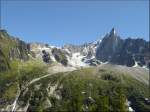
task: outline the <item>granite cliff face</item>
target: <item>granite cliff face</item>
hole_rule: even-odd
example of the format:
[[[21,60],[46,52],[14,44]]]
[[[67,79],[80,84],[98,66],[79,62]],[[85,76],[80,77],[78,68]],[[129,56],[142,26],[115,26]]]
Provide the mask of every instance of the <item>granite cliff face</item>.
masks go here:
[[[96,58],[104,62],[109,61],[111,60],[113,56],[121,50],[122,45],[123,41],[116,33],[114,27],[109,34],[106,34],[104,38],[103,38],[101,43],[98,47],[96,53]]]
[[[146,41],[142,39],[136,38],[138,39],[133,39],[129,38],[124,40],[120,38],[121,37],[117,35],[114,28],[113,28],[110,33],[106,35],[103,39],[101,43],[97,49],[96,53],[96,57],[97,59],[102,61],[105,62],[107,61],[112,63],[115,64],[130,66],[130,67],[135,65],[136,64],[140,66],[148,65],[149,57],[149,50],[150,52],[149,46],[149,42]]]

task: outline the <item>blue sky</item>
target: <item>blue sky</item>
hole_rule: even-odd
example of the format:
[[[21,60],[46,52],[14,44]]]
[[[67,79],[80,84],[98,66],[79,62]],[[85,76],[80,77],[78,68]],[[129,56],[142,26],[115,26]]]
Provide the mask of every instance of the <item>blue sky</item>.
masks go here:
[[[58,1],[48,0],[26,0],[28,1],[23,0],[19,1],[20,0],[2,0],[1,5],[1,27],[5,29],[12,35],[18,37],[27,42],[42,42],[60,46],[64,44],[70,43],[75,44],[81,44],[85,42],[90,42],[96,40],[100,38],[108,32],[110,31],[112,27],[115,27],[118,33],[122,38],[126,38],[130,36],[135,38],[140,37],[149,40],[149,23],[148,0],[139,0],[135,1],[135,0],[130,1],[120,0],[122,1],[116,0],[112,0],[105,1],[101,0],[97,1],[87,0],[83,1],[67,1],[69,0],[64,1],[56,0]]]

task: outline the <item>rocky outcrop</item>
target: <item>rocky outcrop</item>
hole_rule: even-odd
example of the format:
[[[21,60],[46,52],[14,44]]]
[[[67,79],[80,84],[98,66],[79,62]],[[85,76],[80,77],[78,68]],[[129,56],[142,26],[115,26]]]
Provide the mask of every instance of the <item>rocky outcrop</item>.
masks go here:
[[[25,61],[29,59],[29,58],[28,54],[30,53],[29,48],[30,50],[28,43],[27,45],[24,41],[17,39],[16,40],[16,46],[12,48],[10,48],[9,54],[9,58],[12,59],[20,59]]]
[[[66,66],[68,63],[67,57],[66,56],[64,52],[60,49],[55,48],[52,50],[52,54],[54,55],[56,61],[57,61]]]
[[[69,52],[73,54],[74,53],[80,53],[82,55],[88,57],[86,58],[90,58],[94,56],[95,56],[97,46],[101,45],[100,44],[100,41],[98,40],[99,41],[95,41],[90,43],[86,43],[82,45],[76,45],[68,44],[63,46],[63,49],[67,49]]]
[[[63,49],[68,49],[71,53],[82,52],[83,47],[82,49],[82,47],[78,45],[67,44],[63,46]]]
[[[17,59],[26,61],[26,60],[30,59],[29,58],[28,54],[30,53],[29,45],[23,41],[17,38],[15,38],[9,35],[6,30],[0,30],[0,62],[1,60],[0,67],[0,71],[4,71],[9,69],[10,68],[9,64],[11,60]]]
[[[44,50],[42,51],[43,55],[42,58],[45,63],[50,63],[51,61],[50,54]]]
[[[117,35],[114,28],[113,28],[110,33],[106,35],[103,39],[101,43],[97,49],[96,56],[97,59],[102,61],[105,62],[107,61],[112,63],[114,64],[125,65],[130,66],[130,67],[135,65],[135,63],[138,63],[139,67],[140,66],[148,65],[149,57],[149,43],[142,39],[133,39],[129,38],[124,40],[120,38],[121,37]]]
[[[112,62],[115,63],[120,64],[124,64],[128,66],[132,66],[136,63],[134,62],[137,62],[139,66],[147,65],[149,63],[147,63],[149,59],[148,53],[149,51],[148,42],[144,41],[146,40],[140,39],[133,39],[129,38],[125,40],[124,39],[124,43],[120,52],[119,52],[113,57]]]
[[[106,35],[103,39],[101,43],[97,49],[96,54],[96,58],[104,62],[109,61],[112,59],[113,55],[114,55],[121,50],[123,41],[124,40],[120,39],[120,38],[116,33],[114,27],[109,34],[106,34]]]

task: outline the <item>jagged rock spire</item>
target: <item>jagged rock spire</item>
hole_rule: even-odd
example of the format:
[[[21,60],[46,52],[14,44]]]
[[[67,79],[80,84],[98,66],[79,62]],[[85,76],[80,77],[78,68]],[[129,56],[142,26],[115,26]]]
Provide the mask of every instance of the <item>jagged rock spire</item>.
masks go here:
[[[116,33],[116,31],[114,27],[113,27],[110,33],[110,35],[115,35]]]

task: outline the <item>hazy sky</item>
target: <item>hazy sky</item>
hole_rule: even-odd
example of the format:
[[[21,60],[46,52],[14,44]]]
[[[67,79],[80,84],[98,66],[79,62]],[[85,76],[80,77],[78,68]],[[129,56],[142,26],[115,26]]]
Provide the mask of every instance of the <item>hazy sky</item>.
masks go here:
[[[121,0],[123,1],[115,0],[106,0],[108,1],[98,0],[93,1],[87,0],[77,1],[73,0],[69,2],[68,0],[64,1],[56,0],[57,1],[49,0],[19,0],[2,0],[1,5],[1,27],[7,30],[9,34],[20,38],[25,41],[30,42],[42,42],[60,46],[67,43],[77,44],[81,44],[85,42],[90,42],[98,39],[105,34],[110,31],[112,27],[115,27],[118,33],[122,38],[126,38],[130,36],[135,38],[136,37],[140,37],[149,40],[149,17],[148,0]]]

